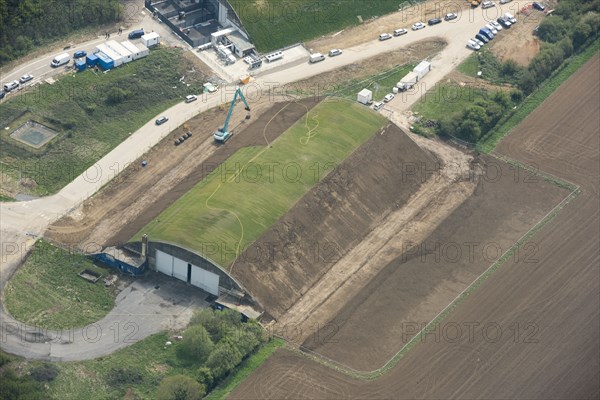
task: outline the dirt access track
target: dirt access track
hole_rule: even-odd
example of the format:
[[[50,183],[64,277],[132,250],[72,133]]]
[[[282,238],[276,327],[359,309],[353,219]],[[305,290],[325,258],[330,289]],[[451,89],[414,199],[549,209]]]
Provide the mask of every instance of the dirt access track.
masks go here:
[[[511,258],[464,300],[442,323],[436,334],[421,336],[418,343],[388,372],[374,381],[357,380],[288,350],[280,350],[239,386],[229,398],[244,399],[419,398],[532,398],[540,399],[596,398],[600,396],[599,374],[600,328],[598,250],[600,217],[599,209],[600,143],[598,132],[600,84],[596,78],[600,73],[600,56],[596,56],[562,86],[503,141],[496,151],[580,185],[581,193],[553,219],[541,228],[529,242],[536,250],[532,262]],[[456,326],[462,327],[461,334],[456,334]],[[495,222],[490,215],[486,224]],[[444,327],[453,327],[444,334]]]

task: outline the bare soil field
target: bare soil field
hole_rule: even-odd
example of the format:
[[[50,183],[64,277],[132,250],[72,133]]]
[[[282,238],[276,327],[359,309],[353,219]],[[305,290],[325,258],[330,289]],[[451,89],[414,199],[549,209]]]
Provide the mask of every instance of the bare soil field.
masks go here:
[[[534,30],[546,16],[543,12],[535,10],[531,8],[524,13],[518,8],[527,5],[521,2],[515,2],[509,9],[512,14],[516,16],[518,22],[508,29],[504,29],[500,34],[503,40],[494,40],[489,44],[491,52],[502,62],[511,59],[520,65],[526,67],[540,50],[541,44],[539,40],[533,33]]]
[[[304,346],[315,352],[359,371],[371,371],[381,367],[413,336],[408,333],[413,326],[421,326],[431,320],[448,304],[505,252],[522,236],[569,193],[544,181],[530,182],[531,176],[523,174],[519,180],[515,179],[513,167],[484,156],[480,161],[484,172],[473,176],[476,186],[475,191],[446,218],[437,227],[429,236],[420,241],[416,234],[396,238],[395,246],[401,251],[359,292],[327,324],[331,332],[327,337],[309,336]],[[443,198],[432,197],[426,209],[440,208],[447,200]]]
[[[79,246],[84,249],[93,246],[121,245],[127,242],[138,231],[240,148],[266,144],[266,139],[272,141],[306,113],[307,107],[311,108],[317,103],[312,99],[302,100],[303,105],[291,103],[272,103],[266,96],[258,102],[251,104],[253,123],[245,121],[246,111],[234,111],[230,125],[235,131],[234,137],[222,146],[215,145],[212,139],[212,133],[223,124],[226,113],[225,109],[215,108],[196,117],[175,131],[143,157],[149,164],[145,167],[141,167],[141,160],[129,166],[108,185],[82,205],[51,226],[44,236],[50,240],[68,246]],[[194,135],[180,146],[174,146],[174,140],[189,130]],[[265,139],[264,125],[278,113],[270,124]]]
[[[578,399],[599,397],[600,311],[598,307],[600,287],[598,243],[600,239],[599,185],[600,175],[600,142],[598,132],[600,84],[596,78],[600,73],[600,57],[596,56],[559,89],[499,145],[498,152],[580,185],[581,193],[525,245],[536,252],[507,261],[442,322],[435,332],[419,338],[420,343],[403,357],[395,367],[380,378],[370,382],[356,380],[287,350],[280,350],[239,386],[229,398],[241,399],[422,398],[499,398]],[[503,225],[489,216],[487,226]],[[382,310],[390,298],[380,297]],[[514,214],[512,220],[524,215]]]

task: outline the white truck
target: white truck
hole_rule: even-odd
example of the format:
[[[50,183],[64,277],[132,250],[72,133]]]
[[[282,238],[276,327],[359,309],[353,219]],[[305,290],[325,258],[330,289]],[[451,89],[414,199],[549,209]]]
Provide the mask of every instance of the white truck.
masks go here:
[[[367,89],[364,89],[358,93],[357,97],[357,101],[362,104],[367,105],[373,104],[372,103],[372,91]]]
[[[413,72],[417,73],[419,77],[419,80],[423,78],[431,69],[431,65],[432,64],[427,61],[423,61],[417,65],[413,70]]]
[[[399,91],[405,91],[412,88],[415,84],[425,76],[431,69],[431,64],[427,61],[421,61],[414,69],[403,78],[396,85]]]
[[[414,72],[410,72],[398,82],[396,86],[398,90],[402,92],[410,89],[417,83],[419,79],[419,75]]]
[[[52,61],[51,62],[51,66],[55,68],[66,64],[70,61],[70,55],[67,53],[63,53],[54,57]]]
[[[314,54],[310,54],[310,58],[309,59],[310,63],[314,63],[319,62],[325,60],[325,56],[323,54],[319,53],[312,53]]]

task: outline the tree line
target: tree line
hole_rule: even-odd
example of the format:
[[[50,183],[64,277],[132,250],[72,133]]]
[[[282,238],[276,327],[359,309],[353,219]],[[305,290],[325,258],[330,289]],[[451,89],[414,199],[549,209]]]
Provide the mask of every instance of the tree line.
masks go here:
[[[122,17],[123,9],[118,0],[0,0],[0,66],[25,55],[36,47],[63,37],[77,30],[119,21]]]

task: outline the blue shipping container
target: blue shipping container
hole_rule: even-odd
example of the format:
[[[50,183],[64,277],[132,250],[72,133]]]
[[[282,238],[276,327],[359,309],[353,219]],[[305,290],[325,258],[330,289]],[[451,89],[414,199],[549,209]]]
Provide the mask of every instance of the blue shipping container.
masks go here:
[[[75,66],[78,71],[80,72],[85,70],[87,66],[86,62],[82,60],[76,60],[75,62]]]
[[[98,62],[98,58],[97,56],[93,54],[89,54],[86,58],[87,64],[88,65],[91,67],[95,66]]]
[[[96,55],[98,59],[98,63],[100,67],[106,70],[108,70],[114,68],[114,63],[112,59],[105,54],[101,52],[97,52]]]

